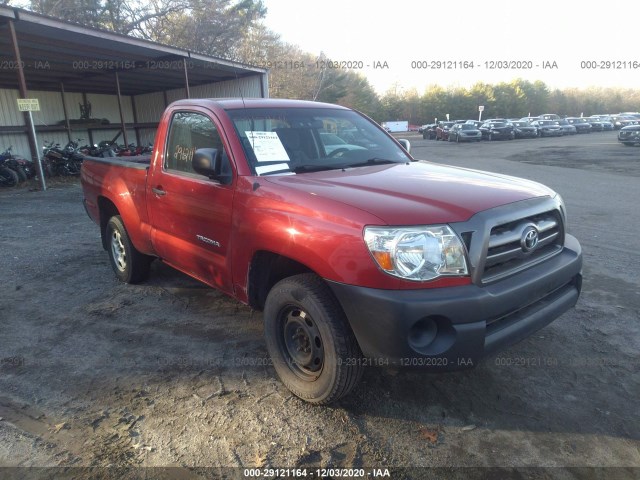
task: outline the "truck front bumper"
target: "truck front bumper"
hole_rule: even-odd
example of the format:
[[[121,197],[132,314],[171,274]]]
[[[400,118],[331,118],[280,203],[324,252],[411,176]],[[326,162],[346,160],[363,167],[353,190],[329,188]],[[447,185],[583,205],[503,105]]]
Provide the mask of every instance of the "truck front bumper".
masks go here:
[[[476,366],[483,356],[520,341],[551,322],[576,304],[581,290],[582,278],[582,256],[580,244],[574,237],[566,235],[564,250],[553,258],[503,280],[483,286],[469,285],[458,287],[410,290],[386,290],[366,288],[329,281],[329,285],[341,304],[364,355],[370,359],[372,364],[420,367],[436,371],[461,369]]]

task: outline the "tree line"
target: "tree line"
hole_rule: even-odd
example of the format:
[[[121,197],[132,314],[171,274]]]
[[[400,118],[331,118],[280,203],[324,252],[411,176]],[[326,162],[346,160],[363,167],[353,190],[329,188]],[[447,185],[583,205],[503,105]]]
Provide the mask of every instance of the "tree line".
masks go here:
[[[339,104],[357,109],[379,121],[406,120],[413,124],[433,123],[434,118],[469,119],[478,117],[478,106],[484,106],[483,118],[514,117],[552,113],[575,116],[640,110],[640,90],[618,88],[552,89],[542,82],[519,79],[495,84],[479,82],[468,88],[430,85],[421,94],[415,89],[404,90],[398,85],[379,95],[361,72],[331,68],[330,59],[321,52],[316,55],[302,50],[297,46],[282,41],[278,35],[263,24],[267,10],[262,0],[152,0],[144,3],[138,0],[30,0],[27,5],[18,5],[39,13],[89,26],[166,44],[225,59],[269,68],[270,97],[314,100]]]

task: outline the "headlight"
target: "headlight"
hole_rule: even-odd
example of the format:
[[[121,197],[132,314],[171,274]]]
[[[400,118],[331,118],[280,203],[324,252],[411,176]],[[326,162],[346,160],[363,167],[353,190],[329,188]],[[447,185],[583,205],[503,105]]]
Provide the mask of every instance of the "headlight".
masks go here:
[[[364,239],[374,259],[381,269],[390,274],[405,279],[419,281],[425,281],[434,279],[440,276],[452,275],[459,276],[468,274],[464,245],[449,226],[442,226],[408,227],[401,228],[365,227]]]

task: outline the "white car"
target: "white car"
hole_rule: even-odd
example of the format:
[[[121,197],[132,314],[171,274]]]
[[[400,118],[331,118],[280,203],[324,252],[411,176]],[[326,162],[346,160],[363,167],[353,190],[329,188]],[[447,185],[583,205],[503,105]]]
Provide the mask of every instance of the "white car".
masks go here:
[[[321,132],[320,135],[327,156],[331,156],[333,152],[339,149],[348,150],[365,150],[365,148],[361,146],[350,144],[336,134],[325,132]]]

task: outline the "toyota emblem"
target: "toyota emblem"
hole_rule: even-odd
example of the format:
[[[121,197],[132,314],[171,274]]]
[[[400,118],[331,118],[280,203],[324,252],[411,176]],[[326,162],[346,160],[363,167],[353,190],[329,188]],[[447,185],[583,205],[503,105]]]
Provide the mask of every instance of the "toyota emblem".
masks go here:
[[[537,229],[533,226],[528,226],[523,232],[521,240],[521,246],[523,251],[527,253],[534,250],[538,244],[539,238],[539,234]]]

